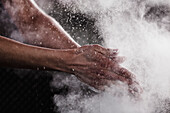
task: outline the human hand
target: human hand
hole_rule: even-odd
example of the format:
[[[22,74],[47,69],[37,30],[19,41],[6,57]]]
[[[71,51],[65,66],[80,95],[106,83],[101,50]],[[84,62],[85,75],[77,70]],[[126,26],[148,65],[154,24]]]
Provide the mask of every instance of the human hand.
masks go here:
[[[130,72],[126,69],[121,66],[120,65],[121,62],[123,62],[123,58],[118,56],[117,57],[118,51],[117,49],[107,49],[102,47],[98,45],[89,45],[87,46],[83,46],[79,48],[75,49],[74,48],[74,53],[73,57],[70,57],[71,59],[68,65],[70,70],[72,70],[71,74],[72,73],[75,74],[81,81],[95,88],[100,90],[104,90],[105,87],[103,86],[109,86],[112,84],[116,84],[116,81],[120,81],[124,83],[128,84],[130,93],[134,94],[135,92],[140,93],[141,88],[139,86],[138,82],[135,81],[135,76]]]

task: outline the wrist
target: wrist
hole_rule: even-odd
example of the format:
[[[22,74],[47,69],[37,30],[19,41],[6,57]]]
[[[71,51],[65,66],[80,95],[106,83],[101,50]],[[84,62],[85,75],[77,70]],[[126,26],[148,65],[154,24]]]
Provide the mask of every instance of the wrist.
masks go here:
[[[46,69],[54,70],[65,71],[63,72],[73,73],[72,69],[70,65],[71,63],[72,65],[72,59],[75,55],[74,49],[65,49],[61,50],[51,50],[47,53],[45,55],[45,62],[43,62],[44,67],[48,68]]]

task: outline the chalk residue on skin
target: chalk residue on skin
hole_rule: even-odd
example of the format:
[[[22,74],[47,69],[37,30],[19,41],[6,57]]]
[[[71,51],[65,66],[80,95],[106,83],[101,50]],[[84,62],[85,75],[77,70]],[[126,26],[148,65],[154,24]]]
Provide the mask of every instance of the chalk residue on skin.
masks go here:
[[[89,97],[82,97],[82,91],[79,87],[80,83],[74,84],[79,80],[68,81],[68,79],[63,80],[61,83],[69,82],[78,88],[75,93],[75,89],[70,90],[68,95],[62,98],[57,95],[54,97],[56,105],[57,105],[62,113],[160,113],[166,113],[170,107],[169,107],[167,103],[170,98],[170,57],[170,50],[169,52],[170,44],[170,34],[164,25],[168,26],[166,23],[159,25],[158,24],[160,21],[168,19],[168,17],[160,17],[159,22],[153,19],[150,21],[144,17],[148,9],[148,5],[150,7],[157,5],[161,5],[170,6],[169,0],[103,0],[79,0],[75,1],[69,0],[58,0],[63,4],[69,7],[73,10],[78,12],[85,13],[96,18],[96,25],[98,28],[102,37],[104,37],[105,42],[102,44],[106,47],[113,48],[118,48],[121,55],[126,56],[126,61],[122,65],[126,67],[130,70],[135,73],[141,85],[144,89],[142,96],[141,94],[142,99],[137,101],[132,98],[128,95],[126,85],[123,89],[118,87],[114,86],[110,88],[105,92],[98,95],[93,96]]]

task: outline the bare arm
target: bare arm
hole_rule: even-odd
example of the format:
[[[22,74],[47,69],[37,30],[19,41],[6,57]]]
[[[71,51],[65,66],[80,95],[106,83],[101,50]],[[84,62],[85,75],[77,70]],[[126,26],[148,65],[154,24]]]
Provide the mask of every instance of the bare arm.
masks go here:
[[[47,64],[50,64],[49,59],[51,62],[52,57],[55,57],[56,59],[56,70],[61,70],[58,68],[62,68],[60,66],[61,64],[64,65],[62,58],[64,58],[63,54],[61,54],[65,52],[66,51],[62,51],[50,49],[33,46],[28,45],[24,44],[21,43],[10,39],[8,39],[4,37],[0,36],[0,67],[7,67],[18,68],[35,69],[45,69],[46,66],[46,69],[53,69]],[[66,52],[65,55],[66,56],[67,56]],[[62,70],[64,71],[64,67]]]
[[[57,49],[68,49],[80,47],[80,45],[75,42],[69,35],[60,25],[58,22],[57,22],[51,17],[46,14],[38,7],[34,1],[35,0],[2,0],[3,3],[5,8],[11,17],[14,22],[21,32],[26,43],[33,45]]]
[[[117,63],[114,62],[119,62],[119,59],[114,59],[117,54],[116,50],[114,50],[106,49],[102,47],[97,45],[83,46],[79,48],[73,49],[50,49],[34,46],[32,46],[24,44],[8,39],[4,37],[0,36],[0,67],[6,67],[21,68],[32,69],[53,70],[58,70],[74,74],[82,81],[98,89],[103,89],[105,85],[109,85],[110,83],[114,83],[118,80],[128,84],[129,85],[131,85],[136,82],[133,81],[133,75],[124,68],[120,67]],[[130,89],[135,91],[137,90],[135,89]]]
[[[93,45],[80,47],[62,28],[56,21],[47,15],[39,9],[36,5],[33,0],[2,0],[6,9],[21,32],[22,33],[26,43],[39,46],[57,49],[66,49],[64,50],[55,50],[44,48],[40,48],[26,45],[10,40],[0,37],[0,66],[12,67],[27,68],[41,68],[45,67],[48,69],[58,70],[74,74],[81,80],[86,83],[94,87],[99,89],[111,82],[111,83],[115,83],[115,81],[119,80],[126,83],[129,85],[136,82],[133,82],[133,75],[127,70],[119,65],[119,57],[115,56],[117,55],[113,49],[113,51],[99,46]]]

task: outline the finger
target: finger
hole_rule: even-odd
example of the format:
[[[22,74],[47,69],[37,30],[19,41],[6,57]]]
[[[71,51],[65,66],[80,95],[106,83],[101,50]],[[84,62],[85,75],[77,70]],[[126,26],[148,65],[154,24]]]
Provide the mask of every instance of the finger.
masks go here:
[[[104,77],[100,78],[95,76],[97,75],[94,74],[92,74],[87,76],[81,75],[76,75],[77,78],[81,81],[97,89],[104,89],[102,87],[108,84],[108,80],[104,79],[101,79]],[[93,77],[92,79],[88,76],[92,76],[90,77],[94,76]],[[97,78],[94,78],[95,77]]]
[[[96,54],[96,59],[95,60],[101,64],[99,65],[105,69],[111,69],[112,71],[112,69],[117,71],[118,70],[119,70],[119,66],[120,68],[119,64],[124,62],[125,61],[125,57],[119,56],[115,57],[111,59],[104,56],[100,54]],[[118,69],[116,69],[117,67]]]
[[[103,55],[108,58],[112,58],[116,56],[117,56],[118,52],[118,49],[107,49],[103,47],[98,45],[93,45],[95,46],[94,50],[95,48],[95,51]]]
[[[111,58],[113,58],[117,56],[119,52],[118,53],[118,49],[107,49],[106,57]]]
[[[95,88],[95,89],[104,90],[105,88],[103,87],[107,86],[111,86],[109,85],[113,84],[114,81],[106,79],[106,77],[104,76],[100,76],[100,75],[95,73],[90,73],[92,74],[85,76],[83,75],[79,75],[77,76],[79,80]]]
[[[104,85],[101,85],[98,83],[93,79],[93,80],[86,77],[82,75],[78,75],[77,78],[81,81],[87,85],[88,85],[98,90],[99,90],[103,91],[104,89]],[[103,84],[103,83],[102,82],[102,84]]]
[[[111,59],[116,57],[119,53],[118,49],[107,49],[108,51],[108,56],[105,57],[111,58]]]
[[[124,83],[127,83],[128,85],[132,84],[132,80],[128,78],[126,78],[115,73],[115,72],[104,69],[99,68],[99,70],[91,69],[91,73],[89,74],[93,74],[91,75],[93,76],[88,79],[100,80],[104,80],[102,79],[113,81],[120,81]]]
[[[100,81],[100,83],[98,85],[94,85],[95,88],[102,91],[105,91],[106,88],[111,87],[111,85],[114,85],[112,84],[116,85],[116,82],[115,81],[107,80],[103,81],[105,80]]]
[[[122,74],[126,77],[129,77],[127,76],[131,77],[132,75],[127,69],[120,67],[120,65],[119,64],[124,62],[125,58],[125,57],[120,56],[112,58],[112,59],[106,57],[100,54],[96,54],[94,58],[96,59],[94,60],[100,63],[98,64],[102,67],[104,68],[102,69],[109,69],[114,71],[118,73],[116,74]]]
[[[115,61],[111,61],[107,59],[104,59],[103,63],[102,61],[101,63],[101,67],[103,67],[103,69],[111,71],[117,74],[118,75],[119,75],[126,78],[134,78],[133,74],[126,69],[122,67]],[[119,61],[123,60],[120,58],[121,59],[116,59]]]
[[[100,76],[102,76],[106,78],[104,79],[112,80],[116,80],[125,81],[125,77],[120,76],[117,74],[113,72],[106,70],[102,70],[104,71],[100,71],[98,72]]]
[[[109,70],[111,72],[115,74],[116,74],[117,77],[122,81],[124,81],[124,78],[128,83],[128,85],[132,84],[136,78],[135,78],[134,74],[133,74],[125,68],[121,67],[121,66],[114,62],[108,62],[110,63],[105,62],[105,64],[104,64],[106,68],[105,69],[106,71],[107,69],[109,73]],[[114,74],[109,74],[112,75]]]
[[[116,49],[110,49],[100,48],[100,50],[96,50],[97,52],[103,55],[108,58],[112,58],[111,59],[117,56],[118,54],[118,50]]]
[[[93,86],[97,88],[99,88],[103,90],[108,87],[109,87],[114,84],[115,86],[117,82],[115,81],[103,79],[99,81],[95,82],[97,83],[90,84]]]
[[[105,80],[114,81],[120,81],[128,83],[129,81],[130,80],[117,74],[111,71],[99,68],[97,69],[99,70],[91,69],[91,70],[89,74],[90,74],[89,79],[97,81]]]
[[[101,77],[104,77],[104,79],[106,79],[106,80],[111,80],[111,81],[120,81],[124,83],[127,83],[129,85],[129,84],[132,84],[132,80],[128,78],[126,78],[117,74],[115,72],[109,71],[108,70],[102,70],[97,72],[98,75],[100,75]],[[103,79],[103,78],[102,79]]]
[[[135,97],[140,98],[140,96],[143,91],[143,90],[140,86],[139,84],[132,84],[134,85],[130,85],[128,91],[129,89],[129,93],[133,95]]]
[[[133,74],[125,68],[124,68],[119,65],[117,67],[113,67],[113,71],[119,75],[124,77],[127,78],[131,79],[135,79],[135,78],[134,74]]]
[[[111,59],[113,60],[120,64],[121,62],[122,64],[125,60],[125,57],[121,56],[118,56]]]
[[[109,81],[104,79],[89,79],[83,82],[85,82],[85,83],[95,88],[96,89],[100,90],[104,90],[104,86],[108,86],[109,85]]]
[[[117,85],[117,81],[120,81],[124,83],[128,83],[127,84],[129,87],[129,91],[133,96],[140,95],[142,93],[142,89],[139,84],[138,82],[134,81],[131,80],[131,79],[123,77],[112,72],[109,72],[105,70],[103,70],[100,74],[100,76],[104,76],[106,78],[104,79],[103,79],[96,81],[96,83],[91,84],[95,87],[99,87],[103,89],[107,88],[103,86],[105,86],[109,87],[114,84],[115,85]]]

